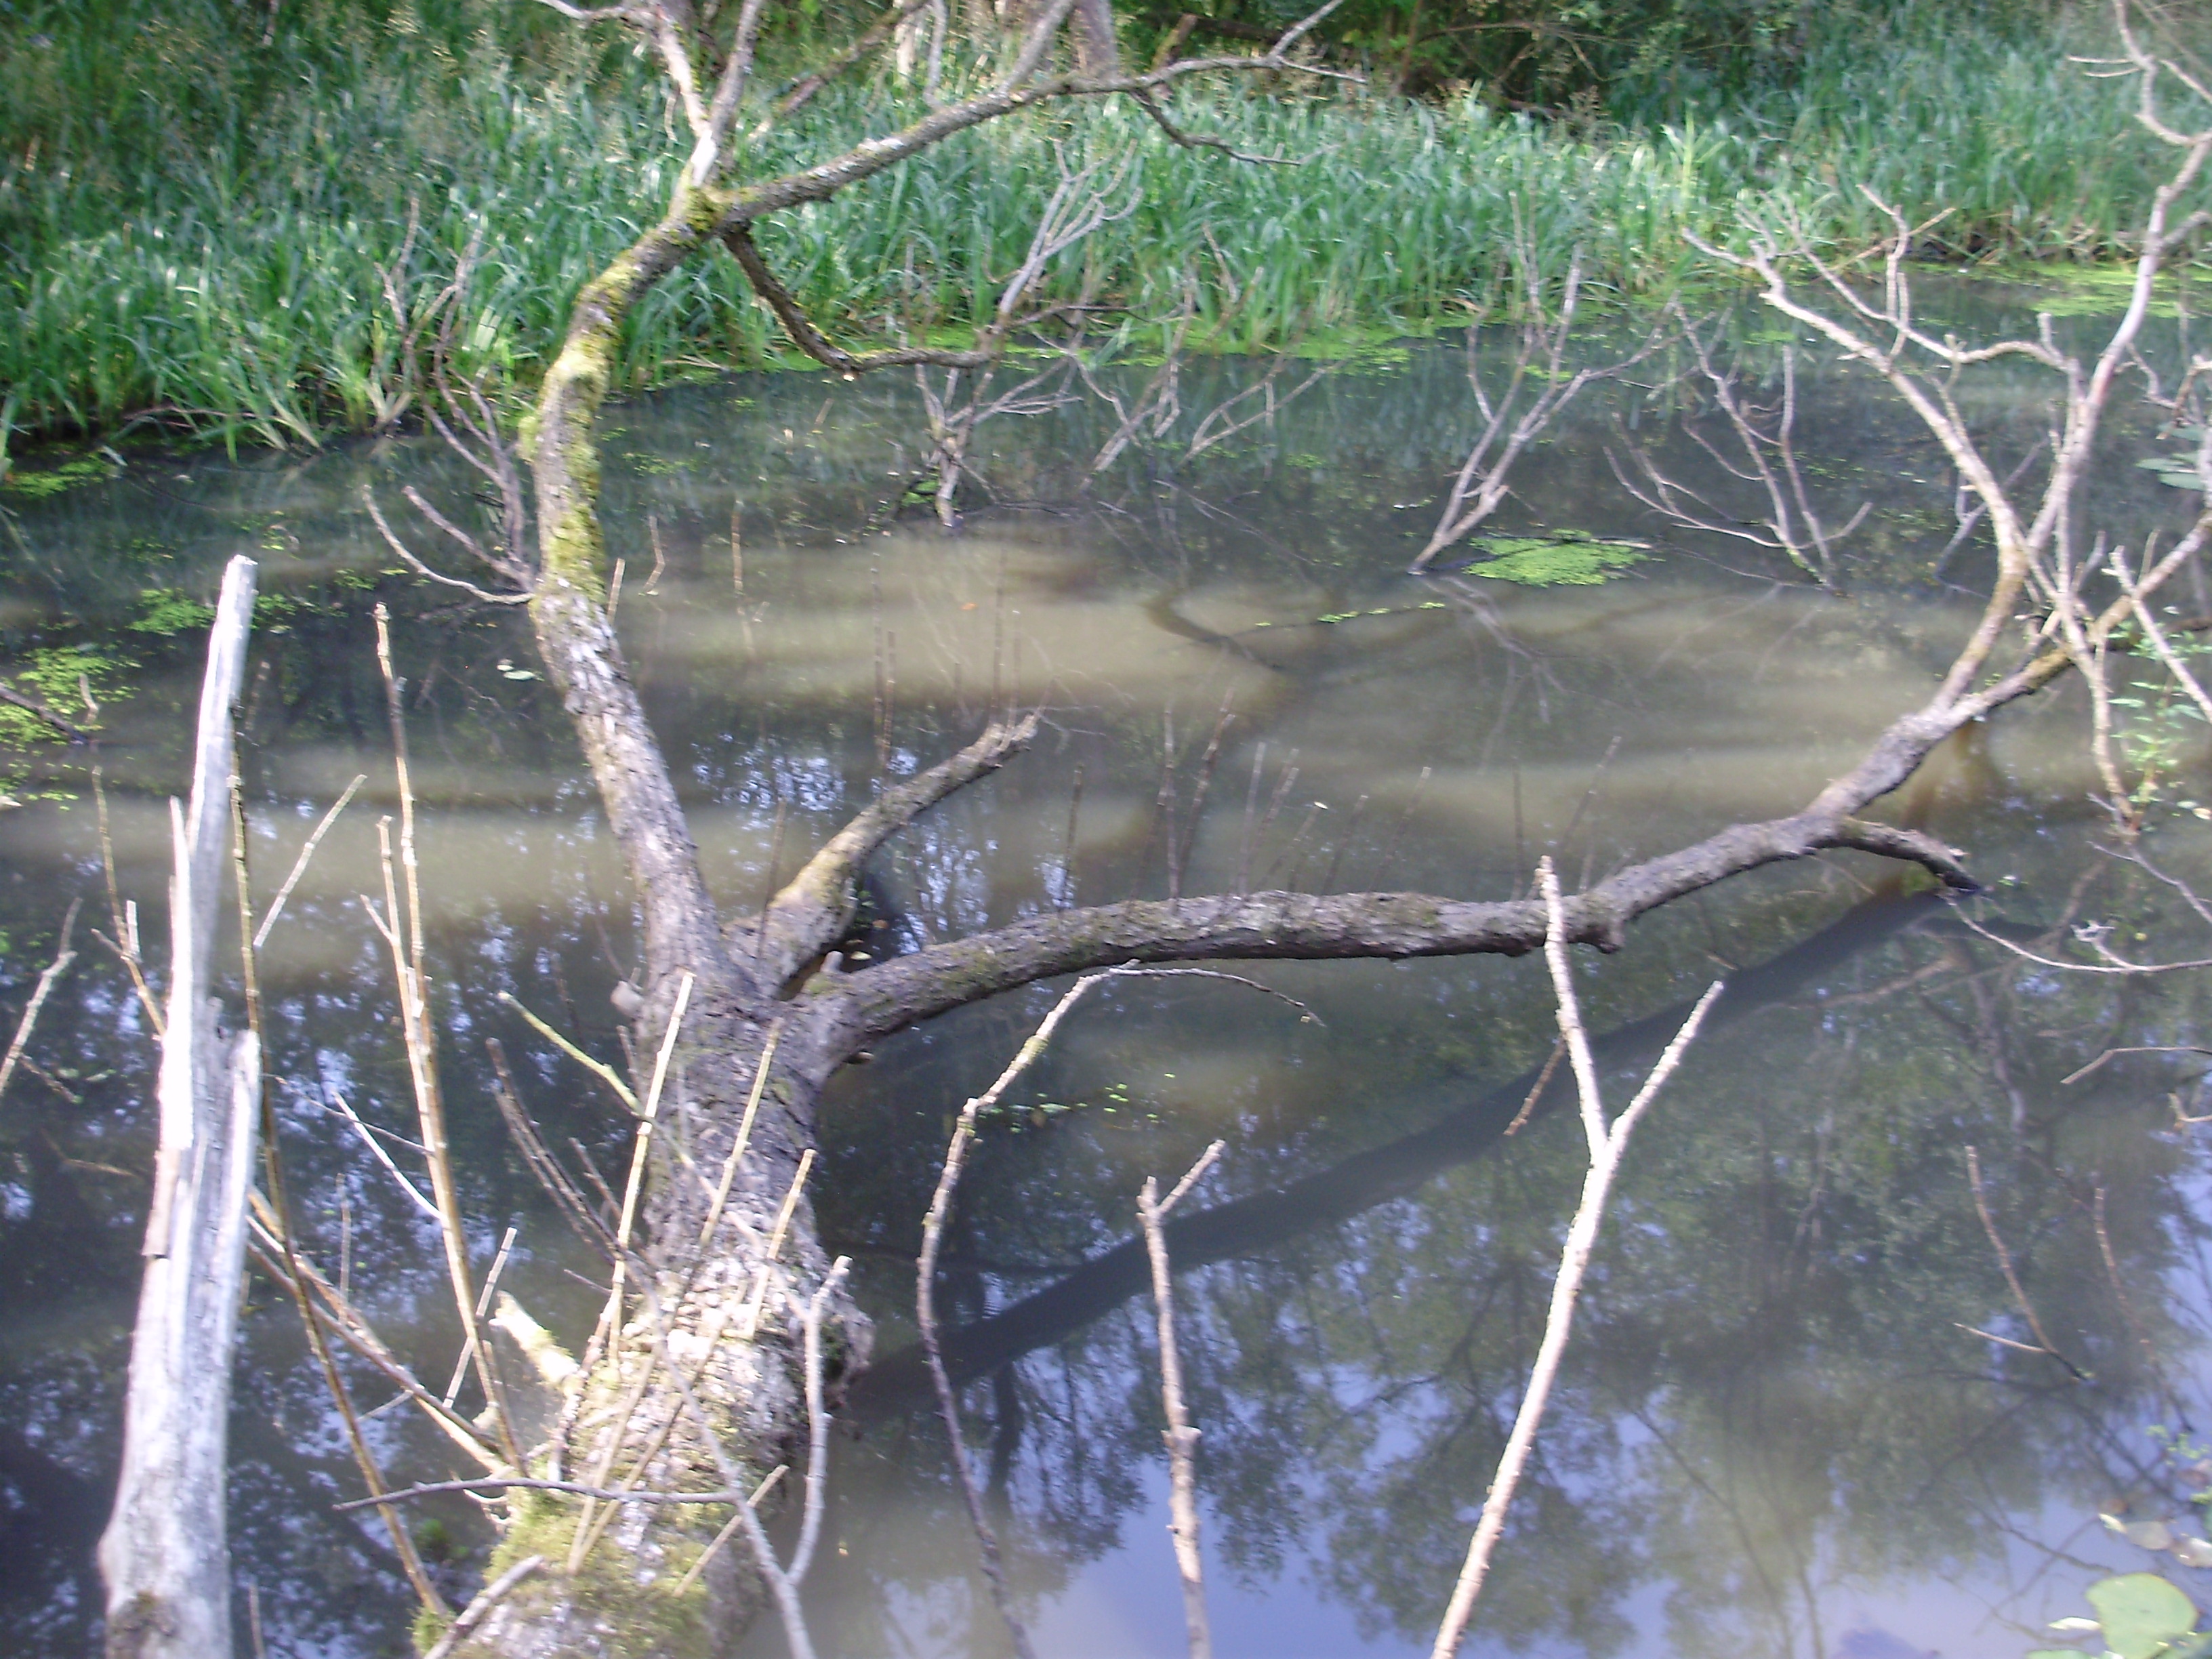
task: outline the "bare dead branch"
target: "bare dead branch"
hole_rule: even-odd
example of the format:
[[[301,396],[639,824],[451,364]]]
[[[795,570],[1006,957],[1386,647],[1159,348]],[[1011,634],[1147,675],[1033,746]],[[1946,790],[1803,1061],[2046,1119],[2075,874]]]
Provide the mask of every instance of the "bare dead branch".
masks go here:
[[[507,594],[494,593],[465,580],[440,573],[423,562],[398,538],[384,516],[370,487],[365,483],[362,488],[362,499],[379,532],[388,546],[416,573],[438,584],[463,591],[482,602],[503,605],[527,604],[531,596],[527,592]]]
[[[443,1433],[482,1467],[495,1472],[503,1468],[497,1445],[463,1416],[445,1404],[394,1355],[344,1291],[329,1280],[294,1243],[288,1254],[282,1217],[272,1200],[256,1194],[252,1200],[251,1241],[260,1268],[289,1293],[312,1299],[307,1316],[315,1318],[319,1333],[334,1333],[400,1391],[399,1397],[415,1405]]]
[[[472,1350],[477,1379],[490,1411],[501,1451],[511,1468],[525,1463],[495,1357],[482,1335],[468,1257],[468,1242],[452,1164],[428,995],[424,914],[421,893],[410,764],[400,684],[392,659],[387,609],[379,603],[373,613],[401,809],[398,854],[406,891],[405,949],[402,951],[402,921],[388,818],[378,824],[388,927],[384,927],[400,1003],[401,1027],[447,1275],[460,1323]]]
[[[497,1038],[486,1039],[498,1082],[494,1096],[511,1134],[539,1184],[552,1198],[577,1236],[612,1265],[616,1255],[611,1235],[593,1213],[590,1205],[551,1152],[525,1110],[509,1070],[504,1051]]]
[[[970,938],[939,944],[848,975],[817,996],[833,1002],[838,1042],[860,1047],[951,1006],[1036,980],[1115,963],[1245,959],[1316,959],[1525,953],[1544,940],[1543,908],[1529,901],[1472,902],[1413,893],[1313,894],[1264,892],[1118,904],[1037,915]],[[1842,846],[1912,860],[1949,884],[1971,890],[1974,883],[1948,849],[1916,832],[1808,811],[1793,817],[1731,827],[1698,844],[1626,869],[1568,902],[1567,925],[1571,939],[1618,949],[1628,921],[1675,898],[1752,868]]]
[[[1970,1145],[1964,1149],[1975,1208],[2014,1301],[2039,1346],[2039,1352],[2057,1362],[2076,1382],[2087,1381],[2087,1375],[2057,1348],[2049,1337],[2021,1281],[2011,1255],[1994,1220],[1984,1192],[1977,1148]]]
[[[439,1209],[398,1168],[375,1135],[341,1095],[331,1090],[330,1097],[336,1102],[341,1114],[403,1193],[421,1212],[434,1222],[439,1218]]]
[[[1766,497],[1767,515],[1755,521],[1727,517],[1692,489],[1662,473],[1647,447],[1632,444],[1628,449],[1645,482],[1641,485],[1631,478],[1610,448],[1607,453],[1616,477],[1629,494],[1655,513],[1691,528],[1744,541],[1782,553],[1823,586],[1835,586],[1832,546],[1855,532],[1872,510],[1872,501],[1863,501],[1841,530],[1829,531],[1813,504],[1796,459],[1794,437],[1796,397],[1794,347],[1783,350],[1783,394],[1778,409],[1755,411],[1739,393],[1735,374],[1715,364],[1710,343],[1675,307],[1674,313],[1743,458],[1740,465],[1730,460],[1693,428],[1689,434],[1730,476],[1759,487]]]
[[[1580,392],[1593,383],[1618,377],[1658,349],[1665,336],[1662,327],[1654,327],[1638,350],[1624,360],[1564,374],[1564,361],[1578,305],[1583,255],[1578,248],[1571,262],[1556,313],[1547,305],[1540,273],[1533,258],[1522,254],[1528,312],[1519,345],[1504,386],[1494,401],[1483,386],[1479,360],[1480,331],[1470,329],[1468,338],[1468,373],[1487,423],[1455,477],[1435,529],[1407,570],[1419,574],[1444,550],[1465,538],[1493,514],[1509,496],[1510,471],[1520,456]],[[1533,373],[1540,375],[1544,386],[1517,421],[1511,418],[1524,384]]]
[[[53,987],[76,957],[69,943],[82,900],[74,899],[67,909],[58,938],[56,955],[40,975],[18,1022],[15,1032],[3,1056],[0,1056],[0,1097],[4,1097],[6,1088],[22,1058],[39,1015]]]
[[[479,1592],[423,1656],[423,1659],[447,1659],[513,1590],[544,1565],[544,1557],[533,1555],[517,1562]]]
[[[1174,122],[1161,106],[1156,95],[1147,90],[1132,94],[1132,100],[1170,141],[1181,148],[1212,149],[1247,164],[1291,167],[1304,166],[1311,158],[1262,155],[1240,150],[1224,141],[1209,135],[1192,133]]]
[[[150,1027],[158,1040],[166,1031],[164,1013],[145,976],[140,947],[136,901],[124,902],[119,892],[102,769],[97,765],[92,769],[97,827],[113,939],[93,930],[93,933],[125,966]]]
[[[995,360],[996,353],[988,348],[954,350],[929,348],[896,348],[860,354],[850,354],[828,339],[809,319],[795,298],[769,270],[754,241],[749,222],[740,222],[722,234],[722,240],[744,270],[757,293],[769,304],[793,342],[811,357],[850,376],[880,369],[915,364],[965,369],[982,368]]]
[[[1548,855],[1537,870],[1546,915],[1545,951],[1558,1006],[1559,1021],[1577,1085],[1577,1098],[1588,1146],[1588,1170],[1582,1194],[1566,1235],[1540,1347],[1461,1571],[1432,1648],[1432,1659],[1452,1659],[1459,1650],[1542,1419],[1571,1332],[1579,1292],[1595,1246],[1612,1187],[1634,1128],[1677,1067],[1724,986],[1717,981],[1707,989],[1626,1109],[1608,1125],[1589,1037],[1582,1022],[1568,954],[1565,906]]]
[[[657,1491],[647,1488],[617,1488],[550,1479],[495,1476],[422,1484],[386,1492],[378,1498],[353,1500],[331,1506],[334,1512],[349,1512],[385,1503],[408,1502],[434,1496],[461,1492],[495,1492],[513,1490],[538,1490],[596,1498],[608,1503],[670,1505],[738,1503],[743,1500],[744,1492],[736,1488],[696,1492]]]
[[[2060,1079],[2062,1086],[2075,1083],[2100,1070],[2112,1060],[2123,1055],[2139,1054],[2187,1054],[2212,1056],[2212,1049],[2190,1045],[2136,1045],[2106,1048],[2092,1060]]]
[[[781,984],[818,957],[850,924],[856,908],[855,883],[862,867],[877,849],[936,804],[969,783],[999,769],[1024,748],[1035,736],[1038,720],[1033,713],[1015,722],[993,721],[975,742],[945,761],[884,793],[822,847],[775,896],[761,919],[755,956],[764,978]]]
[[[1136,1206],[1151,1266],[1160,1354],[1163,1406],[1167,1425],[1162,1435],[1171,1459],[1170,1528],[1182,1587],[1190,1659],[1212,1659],[1212,1643],[1204,1589],[1200,1515],[1196,1499],[1194,1455],[1200,1432],[1190,1422],[1183,1393],[1182,1365],[1175,1333],[1171,1266],[1164,1224],[1170,1212],[1198,1183],[1225,1150],[1226,1141],[1215,1139],[1163,1201],[1155,1178],[1146,1177]]]
[[[496,999],[514,1009],[537,1031],[606,1085],[634,1115],[641,1110],[635,1093],[612,1068],[589,1054],[509,993],[501,991]]]
[[[252,937],[252,949],[258,952],[263,946],[289,897],[307,870],[325,835],[368,779],[366,775],[356,775],[336,803],[325,814],[302,847],[291,870],[260,921]]]

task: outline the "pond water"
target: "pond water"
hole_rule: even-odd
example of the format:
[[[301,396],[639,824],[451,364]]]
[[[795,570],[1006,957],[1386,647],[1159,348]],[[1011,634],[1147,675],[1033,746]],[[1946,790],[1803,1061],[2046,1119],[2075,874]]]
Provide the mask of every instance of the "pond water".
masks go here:
[[[921,405],[911,383],[753,376],[666,392],[618,410],[608,441],[623,642],[693,817],[709,881],[729,915],[757,905],[884,775],[927,765],[966,739],[995,702],[1044,711],[1028,755],[939,809],[878,861],[896,949],[1041,908],[1182,889],[1402,887],[1503,898],[1548,851],[1571,887],[1742,818],[1792,811],[1928,690],[1974,610],[1985,553],[1947,551],[1951,480],[1934,447],[1864,379],[1798,360],[1796,445],[1836,550],[1832,587],[1769,549],[1663,521],[1622,488],[1640,450],[1732,522],[1757,516],[1711,401],[1662,388],[1663,364],[1589,392],[1521,462],[1497,529],[1645,544],[1616,580],[1589,586],[1403,574],[1480,421],[1455,342],[1323,367],[1202,360],[1181,368],[1178,412],[1093,477],[1090,461],[1122,423],[1097,392],[984,426],[975,492],[957,533],[896,503],[915,464]],[[1538,1455],[1467,1650],[1540,1655],[2014,1659],[2104,1571],[2157,1567],[2212,1600],[2203,1577],[2099,1520],[2169,1520],[2196,1531],[2208,1310],[2203,1110],[2191,1055],[2131,1055],[2075,1076],[2108,1047],[2202,1041],[2204,979],[2065,975],[1970,931],[1922,885],[1856,854],[1763,872],[1639,924],[1626,949],[1580,963],[1617,1104],[1689,1000],[1724,976],[1747,994],[1708,1033],[1636,1139]],[[310,1249],[372,1308],[394,1346],[441,1382],[456,1347],[433,1237],[333,1103],[407,1134],[410,1109],[387,964],[356,896],[375,890],[377,820],[397,808],[368,609],[383,598],[394,626],[422,805],[442,1057],[482,1269],[512,1225],[503,1284],[556,1333],[575,1340],[594,1307],[593,1267],[524,1172],[491,1104],[485,1039],[506,1048],[553,1143],[611,1169],[627,1121],[617,1104],[498,1000],[508,993],[621,1064],[611,987],[629,969],[635,927],[593,794],[516,615],[415,583],[375,540],[361,492],[413,483],[459,501],[464,477],[434,444],[364,442],[313,457],[127,453],[115,477],[7,506],[0,648],[79,713],[100,704],[97,745],[66,748],[9,727],[0,817],[5,1009],[9,1028],[81,900],[78,954],[0,1106],[0,1625],[10,1652],[93,1651],[98,1599],[88,1549],[105,1520],[150,1157],[148,1022],[115,958],[92,769],[98,767],[119,900],[135,902],[149,960],[161,961],[167,795],[179,787],[204,629],[187,605],[239,550],[262,558],[264,593],[244,730],[250,853],[265,905],[310,830],[357,773],[365,782],[275,926],[261,964],[283,1150]],[[1578,1126],[1560,1113],[1508,1129],[1553,1045],[1552,1008],[1537,960],[1264,965],[1253,975],[1311,1013],[1219,981],[1135,980],[1090,1003],[988,1128],[949,1234],[941,1292],[980,1473],[1041,1651],[1059,1659],[1182,1652],[1151,1307],[1127,1243],[1147,1176],[1172,1180],[1218,1135],[1180,1304],[1218,1651],[1298,1658],[1425,1652],[1539,1339],[1556,1250],[1580,1186]],[[1002,999],[899,1036],[831,1090],[815,1193],[825,1243],[848,1255],[878,1323],[879,1369],[848,1403],[827,1544],[810,1589],[823,1651],[863,1656],[1006,1652],[912,1355],[912,1257],[951,1115],[1012,1054],[1053,990]],[[289,1304],[258,1279],[244,1324],[233,1430],[240,1638],[269,1653],[397,1653],[411,1610]],[[2114,855],[2092,791],[2079,688],[2061,688],[1950,748],[1887,807],[1966,849],[1993,887],[1965,914],[2020,938],[2109,920],[2146,959],[2212,956],[2202,922],[2151,869]],[[2144,846],[2159,872],[2212,879],[2203,746],[2153,696],[2126,717],[2171,751]],[[2124,416],[2094,499],[2116,533],[2173,522],[2185,499],[2129,463],[2159,441],[2148,418]],[[465,1501],[424,1507],[427,1550],[465,1595],[488,1534]],[[2001,451],[2040,435],[2042,391],[2007,370],[1971,406]],[[395,1479],[447,1471],[440,1448],[398,1411],[371,1432]],[[1748,385],[1772,397],[1783,343],[1754,315],[1731,335]],[[2036,1340],[1992,1244],[1966,1171],[1977,1147],[1991,1224],[2065,1364]],[[1126,365],[1102,377],[1125,404],[1156,374]],[[349,1372],[364,1407],[383,1401],[372,1376]],[[781,1652],[772,1620],[743,1650]]]

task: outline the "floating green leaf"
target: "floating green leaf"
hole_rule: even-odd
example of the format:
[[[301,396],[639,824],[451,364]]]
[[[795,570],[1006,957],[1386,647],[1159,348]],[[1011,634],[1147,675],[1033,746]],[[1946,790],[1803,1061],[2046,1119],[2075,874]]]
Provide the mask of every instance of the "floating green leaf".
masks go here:
[[[2086,1594],[2098,1614],[2107,1647],[2121,1659],[2154,1659],[2193,1632],[2197,1611],[2188,1597],[2167,1580],[2154,1573],[2133,1573],[2107,1577],[2089,1587]]]
[[[2144,458],[2136,462],[2136,467],[2152,471],[2161,483],[2178,489],[2202,491],[2205,487],[2194,455],[2163,454]]]

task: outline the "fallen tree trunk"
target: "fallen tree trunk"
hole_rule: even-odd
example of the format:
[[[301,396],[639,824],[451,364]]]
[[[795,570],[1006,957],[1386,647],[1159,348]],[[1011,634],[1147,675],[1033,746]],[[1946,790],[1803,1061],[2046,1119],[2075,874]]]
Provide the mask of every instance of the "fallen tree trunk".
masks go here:
[[[830,1277],[805,1192],[821,1085],[854,1053],[906,1025],[1046,977],[1127,962],[1526,953],[1553,931],[1544,906],[1406,893],[1255,893],[1055,911],[843,975],[812,974],[851,919],[860,869],[874,849],[935,803],[1008,761],[1032,736],[1035,720],[994,722],[969,748],[882,797],[817,853],[757,917],[716,915],[671,775],[626,670],[605,607],[596,416],[615,384],[629,317],[661,277],[719,242],[732,247],[799,347],[842,371],[900,362],[967,363],[972,355],[916,348],[859,359],[836,351],[760,264],[750,228],[764,216],[828,198],[957,133],[1048,100],[1126,94],[1182,144],[1155,97],[1183,76],[1223,68],[1287,70],[1289,50],[1322,14],[1286,31],[1261,58],[1192,60],[1135,76],[1055,71],[1050,56],[1076,0],[1045,4],[997,83],[833,158],[775,178],[738,183],[738,122],[751,68],[751,24],[719,42],[696,9],[650,2],[587,12],[556,0],[571,15],[625,19],[662,52],[696,143],[662,217],[580,291],[526,430],[538,538],[535,571],[521,571],[514,546],[489,562],[526,587],[535,635],[624,857],[646,925],[638,1051],[661,1055],[637,1135],[645,1194],[605,1243],[621,1287],[580,1366],[562,1374],[568,1426],[535,1477],[564,1489],[510,1492],[511,1519],[491,1574],[544,1559],[453,1652],[516,1658],[714,1652],[734,1640],[762,1596],[718,1512],[796,1451],[808,1390],[799,1321]],[[2138,269],[2137,302],[2087,380],[2051,346],[2009,346],[2071,374],[2068,432],[2039,509],[2023,518],[1970,438],[1897,357],[1822,317],[1812,319],[1881,374],[1929,424],[1989,514],[1999,555],[1990,594],[1972,635],[1923,706],[1892,724],[1856,766],[1790,816],[1723,828],[1699,842],[1624,869],[1562,907],[1566,939],[1617,950],[1638,916],[1742,872],[1843,848],[1918,865],[1954,890],[1972,887],[1959,854],[1923,834],[1859,818],[1950,736],[2083,661],[2079,646],[2043,650],[2040,633],[2016,666],[1990,678],[1992,654],[2030,587],[2087,461],[2107,387],[2131,349],[2169,235],[2160,222]],[[764,131],[916,12],[919,0],[902,0],[850,53],[756,109]],[[832,1383],[866,1358],[866,1326],[841,1289],[826,1297]],[[2212,541],[2210,513],[2144,579],[2148,590]],[[1895,333],[1957,368],[1980,356],[1929,341],[1899,313]],[[1769,302],[1802,319],[1768,262]],[[2121,604],[2094,623],[2100,650],[2126,611]],[[711,101],[694,73],[707,62],[723,65]],[[1911,238],[1901,226],[1892,263],[1893,289]]]
[[[106,1653],[114,1659],[225,1659],[232,1651],[226,1493],[231,1357],[240,1295],[246,1206],[260,1123],[261,1062],[254,1033],[225,1030],[210,972],[231,830],[234,751],[232,708],[242,687],[255,585],[255,562],[239,556],[228,567],[210,641],[189,804],[171,803],[175,862],[171,894],[171,973],[157,1087],[160,1138],[143,1253],[146,1259],[124,1415],[122,1468],[112,1516],[98,1550],[106,1590]]]

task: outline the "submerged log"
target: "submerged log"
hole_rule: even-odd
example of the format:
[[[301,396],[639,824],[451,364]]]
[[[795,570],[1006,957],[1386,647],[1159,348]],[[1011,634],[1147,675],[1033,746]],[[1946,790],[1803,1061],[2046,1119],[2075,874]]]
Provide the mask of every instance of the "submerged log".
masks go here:
[[[160,1134],[124,1424],[122,1468],[112,1514],[98,1550],[106,1590],[106,1652],[111,1659],[219,1659],[233,1652],[225,1501],[231,1358],[240,1301],[246,1204],[259,1129],[261,1060],[254,1034],[224,1030],[210,973],[228,848],[234,762],[233,708],[242,686],[256,579],[255,562],[241,556],[228,567],[209,645],[189,804],[173,802],[172,965],[157,1089]]]

